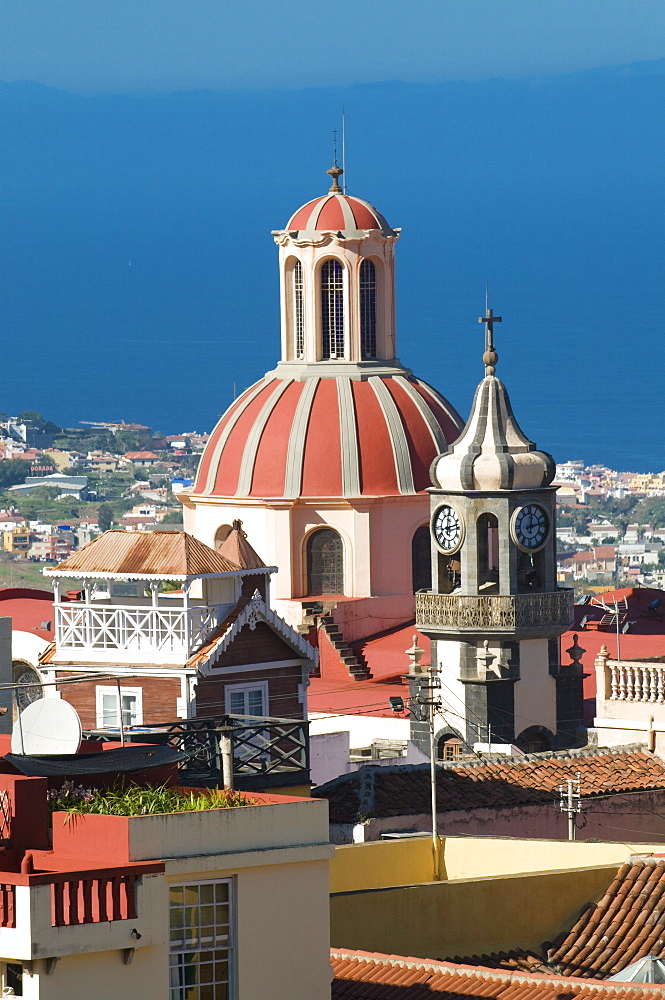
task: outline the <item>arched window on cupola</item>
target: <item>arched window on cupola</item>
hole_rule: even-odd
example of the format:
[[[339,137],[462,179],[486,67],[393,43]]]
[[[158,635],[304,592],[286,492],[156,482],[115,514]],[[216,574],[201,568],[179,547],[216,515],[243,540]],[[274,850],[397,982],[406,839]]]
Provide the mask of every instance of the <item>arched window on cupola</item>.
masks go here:
[[[362,360],[376,358],[377,350],[376,323],[376,269],[372,259],[364,258],[360,266],[360,310],[361,344]]]
[[[293,322],[294,352],[296,360],[304,358],[304,326],[303,273],[302,263],[297,259],[294,264],[292,272],[293,286]]]
[[[343,544],[341,538],[334,530],[327,528],[315,531],[307,540],[307,595],[344,594]]]
[[[345,346],[344,341],[344,288],[343,269],[341,263],[334,259],[327,259],[321,267],[321,306],[322,356],[323,360],[343,358]]]

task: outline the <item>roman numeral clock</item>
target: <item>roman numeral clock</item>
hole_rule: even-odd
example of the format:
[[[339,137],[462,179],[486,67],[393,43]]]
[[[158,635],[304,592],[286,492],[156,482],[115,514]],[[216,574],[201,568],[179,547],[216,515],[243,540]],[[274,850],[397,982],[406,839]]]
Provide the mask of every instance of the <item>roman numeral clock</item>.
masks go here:
[[[440,675],[443,706],[441,732],[455,730],[469,746],[478,743],[515,743],[531,752],[573,745],[582,719],[581,673],[575,676],[576,687],[560,665],[559,637],[572,623],[573,591],[556,586],[555,488],[551,486],[555,468],[553,459],[524,435],[514,416],[505,386],[494,374],[498,358],[493,341],[493,325],[502,320],[489,310],[479,320],[486,325],[485,376],[478,385],[469,419],[458,440],[432,463],[431,515],[432,589],[416,595],[417,627],[432,639],[432,656]]]

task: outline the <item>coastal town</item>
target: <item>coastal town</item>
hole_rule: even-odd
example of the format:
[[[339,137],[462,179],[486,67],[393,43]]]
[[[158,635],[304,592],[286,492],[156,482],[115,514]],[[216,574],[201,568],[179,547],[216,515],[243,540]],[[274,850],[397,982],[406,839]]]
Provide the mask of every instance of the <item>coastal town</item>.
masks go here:
[[[4,559],[0,562],[0,582],[20,582],[25,563],[57,563],[107,528],[146,530],[183,525],[178,492],[191,486],[209,434],[190,431],[162,436],[143,423],[82,421],[76,428],[60,428],[33,410],[15,417],[0,420],[0,530],[3,538]],[[558,581],[582,592],[599,592],[621,585],[665,588],[665,472],[631,473],[574,460],[557,464],[555,481],[557,503]]]

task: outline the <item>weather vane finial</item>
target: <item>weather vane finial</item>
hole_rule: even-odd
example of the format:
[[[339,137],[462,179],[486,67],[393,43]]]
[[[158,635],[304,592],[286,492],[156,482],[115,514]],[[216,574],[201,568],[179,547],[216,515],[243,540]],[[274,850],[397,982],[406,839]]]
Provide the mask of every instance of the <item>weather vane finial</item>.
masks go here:
[[[486,334],[485,351],[483,355],[483,360],[486,375],[494,375],[498,357],[493,340],[493,324],[502,322],[502,317],[497,317],[493,315],[493,311],[488,308],[488,285],[486,282],[486,307],[485,316],[478,318],[478,323],[486,323]]]

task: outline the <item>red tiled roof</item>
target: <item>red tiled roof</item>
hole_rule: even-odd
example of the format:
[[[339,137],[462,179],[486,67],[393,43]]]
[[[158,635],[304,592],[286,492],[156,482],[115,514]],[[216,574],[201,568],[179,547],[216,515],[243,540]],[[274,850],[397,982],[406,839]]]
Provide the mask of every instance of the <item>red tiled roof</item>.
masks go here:
[[[579,918],[569,932],[547,949],[548,964],[564,975],[603,978],[616,974],[633,962],[650,954],[660,957],[665,956],[665,861],[661,856],[631,861],[623,865],[601,900],[584,908]]]
[[[490,998],[497,1000],[577,1000],[664,1000],[665,985],[607,982],[524,973],[505,972],[460,966],[440,961],[331,949],[331,964],[333,969],[332,1000],[428,1000],[434,995],[450,998]]]
[[[437,783],[442,809],[449,811],[483,808],[504,808],[528,804],[551,803],[557,799],[559,786],[567,779],[580,775],[585,797],[659,788],[665,788],[665,762],[649,752],[633,746],[608,749],[588,749],[524,755],[519,757],[494,757],[437,765]],[[359,816],[382,818],[427,813],[430,808],[430,769],[428,765],[364,766],[356,772],[342,775],[318,787],[315,796],[329,799],[331,823],[356,823]]]
[[[470,965],[511,970],[523,969],[555,976],[575,976],[581,978],[604,979],[619,973],[633,963],[649,955],[665,959],[665,860],[661,855],[630,860],[622,866],[600,900],[587,903],[568,932],[562,932],[554,943],[544,942],[540,956],[519,949],[506,953],[468,957],[449,956],[455,961]]]

